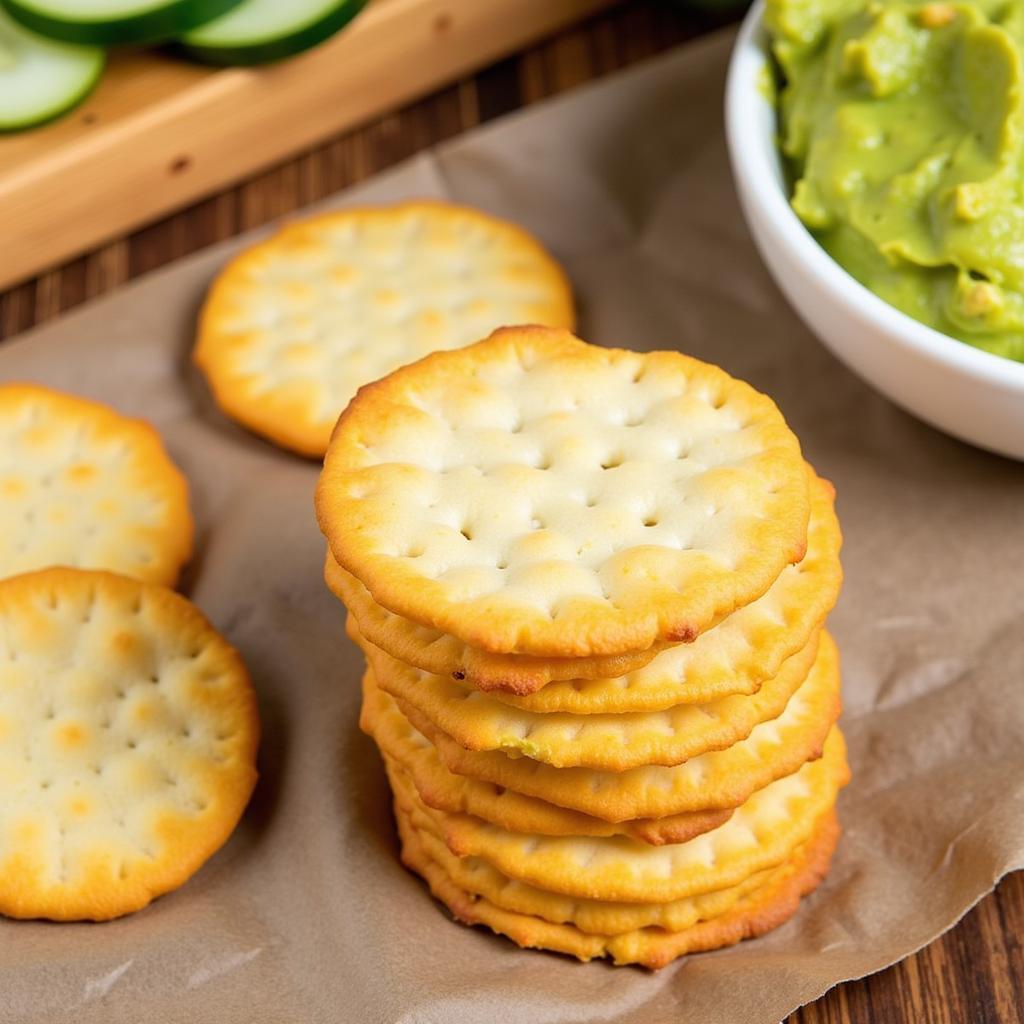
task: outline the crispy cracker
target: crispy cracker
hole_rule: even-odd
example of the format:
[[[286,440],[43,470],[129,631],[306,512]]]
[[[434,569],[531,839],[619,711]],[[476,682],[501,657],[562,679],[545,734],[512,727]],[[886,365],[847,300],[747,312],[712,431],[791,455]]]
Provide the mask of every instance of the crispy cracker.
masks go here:
[[[681,703],[697,703],[734,693],[753,693],[766,678],[776,675],[783,661],[805,645],[835,603],[842,577],[839,555],[842,537],[835,514],[833,486],[812,474],[807,553],[798,564],[786,567],[762,598],[738,610],[690,644],[678,644],[642,653],[639,664],[633,655],[606,658],[550,659],[491,654],[470,648],[455,638],[396,615],[377,605],[365,587],[327,554],[324,576],[330,589],[347,605],[363,637],[396,658],[427,672],[463,680],[507,703],[530,711],[580,714],[655,711]]]
[[[615,773],[583,768],[554,768],[526,757],[513,758],[501,752],[469,752],[439,731],[407,704],[397,703],[413,725],[434,743],[447,769],[609,821],[662,817],[691,811],[736,807],[772,781],[794,772],[806,761],[819,755],[830,727],[840,714],[838,653],[829,634],[822,631],[816,663],[803,686],[798,689],[779,718],[756,726],[748,738],[724,750],[701,755],[675,767],[646,766]]]
[[[427,854],[461,889],[484,898],[501,909],[534,916],[555,924],[571,924],[588,934],[611,936],[648,927],[657,927],[672,931],[680,931],[708,918],[727,912],[744,895],[766,882],[776,868],[753,874],[736,885],[713,892],[664,903],[639,903],[587,900],[550,892],[508,877],[481,858],[455,856],[433,832],[414,805],[403,801],[399,786],[395,788],[395,812],[401,836],[411,829]],[[388,776],[402,771],[395,767]]]
[[[618,964],[639,964],[652,969],[662,968],[680,956],[732,945],[745,939],[757,937],[787,921],[797,910],[800,898],[815,888],[825,879],[840,830],[834,812],[829,812],[819,824],[812,839],[806,843],[765,884],[739,900],[732,910],[675,933],[654,927],[610,937],[587,934],[572,925],[552,923],[536,917],[502,909],[481,896],[461,889],[429,856],[414,831],[398,818],[403,840],[402,859],[404,864],[425,878],[433,895],[448,907],[456,918],[467,925],[484,925],[526,948],[541,948],[572,955],[583,961],[606,956]]]
[[[360,725],[375,740],[386,760],[394,763],[408,773],[424,803],[435,809],[451,813],[467,813],[509,830],[553,835],[626,836],[655,845],[682,842],[719,826],[729,819],[732,809],[692,812],[668,817],[611,823],[488,783],[451,773],[442,764],[433,745],[415,729],[399,711],[392,698],[375,687],[369,677],[364,679],[364,695]]]
[[[788,565],[804,556],[809,512],[808,481],[798,443],[772,401],[719,369],[674,352],[638,353],[590,346],[561,330],[533,327],[500,329],[485,341],[458,351],[436,353],[363,389],[338,421],[317,489],[317,516],[337,562],[362,581],[379,605],[486,651],[559,657],[603,655],[646,650],[659,641],[689,641],[738,608],[760,597]]]
[[[586,899],[648,903],[674,901],[736,885],[754,873],[777,866],[812,835],[815,823],[834,806],[838,791],[849,779],[843,736],[835,727],[826,742],[823,756],[753,794],[723,826],[683,843],[655,847],[622,837],[553,837],[507,831],[468,815],[448,815],[425,806],[405,776],[395,773],[393,781],[399,802],[414,804],[421,818],[456,856],[482,858],[507,876],[545,890]]]
[[[194,359],[207,377],[217,402],[227,415],[282,446],[310,456],[323,456],[338,415],[360,386],[434,350],[456,348],[478,340],[505,323],[534,323],[571,328],[574,320],[571,289],[563,271],[538,242],[519,227],[475,210],[442,202],[416,201],[385,207],[334,211],[287,225],[270,238],[244,251],[224,268],[213,285],[201,313]]]
[[[766,681],[754,695],[722,697],[704,704],[683,704],[658,712],[579,715],[560,713],[539,714],[512,707],[452,679],[422,672],[395,659],[362,639],[350,618],[350,635],[364,650],[378,687],[414,708],[436,728],[470,751],[494,750],[527,757],[555,767],[584,767],[615,772],[644,765],[676,765],[707,752],[723,749],[747,737],[757,724],[776,718],[807,677],[817,654],[818,636],[784,662],[776,678]]]
[[[259,728],[254,694],[243,661],[192,604],[168,589],[101,572],[53,569],[0,581],[0,912],[13,917],[104,920],[129,913],[183,884],[228,838],[244,809],[256,779],[254,764]]]
[[[488,652],[469,647],[457,638],[397,615],[378,605],[365,587],[352,575],[340,567],[328,549],[323,573],[328,587],[348,608],[364,638],[393,656],[426,671],[468,681],[482,691],[504,691],[515,694],[529,695],[551,681],[617,677],[646,665],[667,647],[680,645],[656,644],[645,651],[605,656],[551,658]]]
[[[143,421],[126,418],[104,405],[31,384],[0,384],[0,578],[58,565],[109,570],[150,582],[173,585],[191,553],[193,532],[186,480],[169,458],[156,431]]]

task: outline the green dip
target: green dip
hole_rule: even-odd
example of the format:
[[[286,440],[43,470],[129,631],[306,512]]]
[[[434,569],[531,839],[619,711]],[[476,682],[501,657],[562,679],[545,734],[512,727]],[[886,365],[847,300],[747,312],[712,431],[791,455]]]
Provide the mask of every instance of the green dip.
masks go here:
[[[967,0],[919,3],[890,0],[767,0],[766,22],[784,82],[780,94],[781,145],[794,179],[792,207],[830,255],[868,288],[895,307],[946,334],[999,355],[1024,362],[1024,100],[1021,50],[1024,43],[1024,0]]]

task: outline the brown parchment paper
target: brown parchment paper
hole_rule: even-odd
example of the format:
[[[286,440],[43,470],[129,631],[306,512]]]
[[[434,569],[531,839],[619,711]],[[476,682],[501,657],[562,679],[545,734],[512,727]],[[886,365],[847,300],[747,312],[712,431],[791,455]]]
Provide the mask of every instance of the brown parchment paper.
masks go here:
[[[0,349],[0,379],[31,378],[101,399],[155,421],[192,482],[199,551],[182,586],[241,649],[255,676],[265,729],[257,794],[234,838],[187,886],[133,917],[97,926],[0,921],[0,1019],[4,1022],[177,1022],[450,1024],[580,1022],[774,1023],[836,982],[890,965],[949,927],[1006,872],[1024,864],[1024,467],[961,445],[906,416],[845,371],[795,319],[763,270],[738,213],[721,134],[721,96],[730,36],[718,36],[486,128],[338,198],[344,203],[419,195],[449,196],[513,218],[538,234],[566,264],[579,295],[582,336],[601,344],[677,348],[721,364],[776,397],[818,469],[836,482],[845,534],[846,589],[831,622],[842,650],[854,780],[840,800],[846,831],[829,881],[788,925],[765,938],[722,952],[691,957],[657,974],[519,950],[505,940],[451,923],[419,882],[399,867],[383,772],[370,742],[356,729],[360,659],[343,634],[343,612],[321,583],[323,545],[310,507],[318,468],[245,434],[220,417],[187,360],[196,308],[211,276],[241,240],[204,252]]]

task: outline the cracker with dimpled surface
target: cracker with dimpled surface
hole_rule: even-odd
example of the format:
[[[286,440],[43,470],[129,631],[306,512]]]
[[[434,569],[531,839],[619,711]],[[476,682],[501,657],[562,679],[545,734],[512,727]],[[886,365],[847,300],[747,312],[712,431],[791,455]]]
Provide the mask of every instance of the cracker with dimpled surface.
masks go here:
[[[462,679],[506,702],[530,711],[580,714],[655,711],[681,703],[696,703],[735,693],[754,693],[763,680],[776,674],[783,660],[804,645],[836,601],[842,577],[839,555],[842,537],[834,509],[834,489],[829,482],[812,476],[806,557],[785,569],[762,597],[737,611],[689,644],[676,644],[635,655],[580,659],[548,659],[494,654],[470,648],[454,637],[393,614],[376,603],[363,585],[342,569],[328,552],[324,575],[330,589],[347,605],[363,637],[389,654],[426,672]]]
[[[611,823],[488,783],[451,773],[442,764],[434,747],[399,711],[392,698],[374,686],[371,672],[363,680],[364,693],[360,725],[376,742],[386,760],[406,771],[426,805],[441,811],[470,814],[509,830],[554,835],[625,835],[653,845],[681,842],[721,825],[730,817],[732,810],[700,811],[665,817]]]
[[[156,431],[143,421],[126,418],[104,405],[28,383],[0,384],[0,578],[58,565],[109,570],[150,582],[174,585],[181,568],[191,555],[193,532],[186,481],[167,454]]]
[[[254,693],[240,656],[186,599],[165,588],[102,572],[52,569],[0,581],[0,912],[13,917],[104,920],[129,913],[183,884],[229,837],[246,805],[256,779],[255,758],[259,729]]]
[[[688,641],[765,592],[786,566],[804,557],[809,512],[809,485],[799,444],[772,401],[719,369],[674,352],[639,353],[589,346],[564,330],[524,327],[501,329],[484,341],[459,351],[435,353],[361,390],[337,423],[317,490],[318,519],[338,564],[356,576],[383,607],[488,651],[571,658],[643,651],[660,641]]]
[[[781,925],[797,911],[800,898],[818,886],[826,876],[840,830],[834,811],[824,815],[811,838],[761,886],[741,898],[731,910],[675,933],[655,926],[613,936],[591,935],[570,924],[555,924],[539,917],[506,910],[475,893],[460,888],[430,856],[399,810],[397,815],[402,842],[402,863],[425,878],[433,895],[448,907],[456,919],[468,925],[484,925],[525,948],[538,948],[565,953],[585,961],[606,956],[618,964],[638,964],[657,970],[682,956],[728,946],[762,934]]]
[[[726,749],[697,756],[676,767],[646,766],[618,772],[602,772],[585,768],[555,768],[524,757],[513,758],[504,753],[466,751],[409,706],[397,701],[403,713],[436,747],[445,766],[454,773],[469,776],[609,821],[653,818],[693,811],[735,807],[772,781],[795,772],[806,760],[819,756],[828,731],[840,712],[838,652],[829,634],[822,631],[818,655],[806,682],[798,689],[779,718],[757,725],[747,738]]]
[[[590,900],[551,892],[509,877],[480,857],[456,857],[440,839],[408,794],[409,780],[403,779],[401,768],[390,766],[389,773],[395,798],[395,810],[403,831],[413,829],[424,850],[460,888],[484,898],[502,909],[535,916],[556,924],[571,924],[588,934],[613,935],[649,927],[680,931],[704,919],[724,914],[744,895],[765,882],[777,868],[754,873],[733,886],[664,903]]]
[[[849,779],[842,734],[833,727],[821,758],[806,763],[800,770],[761,789],[740,806],[725,824],[683,843],[655,847],[623,837],[556,837],[511,832],[467,815],[449,815],[429,808],[416,797],[414,788],[406,785],[401,797],[413,801],[434,832],[456,856],[482,858],[509,877],[549,891],[594,900],[651,903],[673,901],[735,885],[752,874],[778,865],[811,836],[816,822],[834,806],[838,791]]]
[[[218,404],[228,416],[282,446],[310,456],[323,456],[338,415],[360,386],[434,350],[456,348],[479,340],[503,324],[534,323],[571,328],[574,318],[571,289],[563,271],[536,240],[519,227],[476,210],[440,202],[417,201],[376,208],[351,208],[297,221],[237,256],[216,278],[202,310],[194,358],[208,380]]]
[[[645,651],[606,656],[550,658],[488,652],[469,647],[457,638],[393,613],[377,604],[359,580],[341,568],[328,549],[324,571],[325,581],[330,589],[348,608],[367,640],[399,659],[426,671],[467,680],[483,692],[501,691],[528,695],[554,680],[615,677],[648,664],[668,644],[657,644]]]
[[[817,654],[818,636],[784,662],[775,678],[766,681],[755,694],[727,696],[701,704],[681,704],[661,711],[609,714],[536,713],[512,707],[453,679],[422,672],[395,659],[362,639],[350,618],[350,635],[362,647],[380,688],[414,708],[435,727],[470,751],[498,751],[529,758],[558,768],[579,767],[616,772],[644,765],[676,765],[696,756],[728,747],[746,738],[757,724],[776,718],[807,677]]]

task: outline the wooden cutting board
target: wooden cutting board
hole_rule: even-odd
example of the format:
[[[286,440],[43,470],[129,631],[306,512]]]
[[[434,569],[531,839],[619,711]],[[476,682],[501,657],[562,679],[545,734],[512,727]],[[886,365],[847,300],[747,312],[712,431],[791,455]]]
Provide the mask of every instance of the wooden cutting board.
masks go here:
[[[155,51],[115,53],[98,88],[83,105],[52,125],[0,139],[0,287],[5,287],[203,196],[329,136],[408,101],[609,4],[613,0],[375,0],[349,27],[313,51],[278,65],[254,69],[212,69]]]

